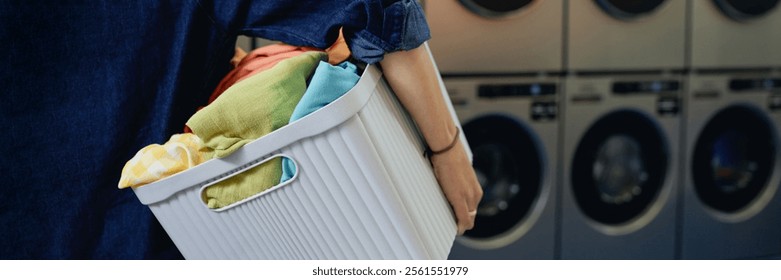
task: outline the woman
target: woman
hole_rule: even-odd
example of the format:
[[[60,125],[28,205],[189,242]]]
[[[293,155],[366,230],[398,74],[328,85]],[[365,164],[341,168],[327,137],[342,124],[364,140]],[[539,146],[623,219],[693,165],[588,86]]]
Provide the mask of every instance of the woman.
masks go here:
[[[0,97],[0,121],[5,127],[5,137],[0,137],[0,167],[5,177],[0,195],[6,199],[0,208],[0,221],[5,225],[0,234],[0,259],[104,259],[181,258],[147,207],[139,203],[132,192],[115,188],[123,163],[144,145],[162,142],[180,129],[198,106],[205,104],[210,92],[229,70],[236,37],[242,35],[267,38],[295,45],[325,48],[337,38],[339,28],[343,27],[348,44],[355,58],[367,63],[380,63],[390,83],[419,126],[432,150],[441,152],[431,156],[437,176],[458,220],[460,234],[472,226],[476,207],[482,193],[463,149],[451,148],[457,132],[440,96],[435,71],[420,45],[430,36],[420,7],[416,1],[357,0],[259,1],[244,0],[228,1],[201,0],[183,1],[17,1],[0,3],[0,41],[5,42],[0,65],[0,83],[5,88]]]

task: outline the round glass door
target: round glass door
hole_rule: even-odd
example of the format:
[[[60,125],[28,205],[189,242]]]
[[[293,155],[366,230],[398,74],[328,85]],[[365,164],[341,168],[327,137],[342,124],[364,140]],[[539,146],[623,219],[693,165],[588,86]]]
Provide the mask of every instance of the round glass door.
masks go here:
[[[501,17],[518,11],[535,1],[533,0],[459,0],[461,4],[474,13],[484,17]]]
[[[758,197],[767,185],[774,165],[776,148],[772,125],[758,112],[748,107],[735,105],[721,110],[708,122],[698,137],[694,148],[691,165],[695,191],[702,202],[713,209],[728,213],[733,213],[745,208]]]
[[[490,115],[481,117],[465,123],[462,127],[473,154],[473,165],[484,193],[483,197],[479,204],[477,216],[474,228],[466,232],[465,236],[476,238],[489,238],[503,234],[522,222],[527,215],[540,192],[543,168],[543,158],[533,135],[530,131],[514,120],[500,115]]]
[[[596,3],[607,13],[614,17],[621,19],[631,19],[651,13],[665,1],[663,0],[595,0]]]
[[[780,0],[714,0],[714,2],[725,15],[736,20],[748,20],[754,18],[761,17],[776,7]]]
[[[628,222],[641,215],[654,201],[663,186],[668,162],[666,142],[660,131],[652,121],[638,112],[622,110],[605,115],[593,124],[578,144],[572,163],[571,186],[576,201],[582,212],[594,221],[609,225],[618,225]]]

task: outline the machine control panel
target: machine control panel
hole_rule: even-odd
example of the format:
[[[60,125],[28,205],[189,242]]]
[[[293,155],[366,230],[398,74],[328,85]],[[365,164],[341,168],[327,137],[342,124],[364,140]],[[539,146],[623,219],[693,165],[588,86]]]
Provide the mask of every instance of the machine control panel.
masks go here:
[[[729,83],[729,89],[735,92],[753,91],[770,90],[776,90],[781,89],[781,78],[756,78],[752,79],[731,79]]]
[[[513,97],[529,97],[551,95],[557,94],[557,85],[553,83],[529,83],[527,84],[506,84],[484,85],[479,86],[478,91],[478,96],[482,98]]]
[[[675,80],[655,80],[651,81],[640,81],[618,82],[613,83],[612,88],[612,92],[616,94],[646,94],[651,93],[672,92],[679,91],[681,87],[680,82]]]

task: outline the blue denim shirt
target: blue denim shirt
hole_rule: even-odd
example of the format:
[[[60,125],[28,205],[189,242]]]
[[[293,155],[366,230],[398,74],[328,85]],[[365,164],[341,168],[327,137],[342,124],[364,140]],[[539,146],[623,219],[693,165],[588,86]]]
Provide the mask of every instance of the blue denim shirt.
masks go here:
[[[64,0],[60,1],[0,1],[0,115],[0,197],[4,198],[0,206],[0,259],[109,259],[182,258],[146,206],[142,205],[130,190],[119,190],[116,185],[123,165],[137,151],[150,143],[162,143],[172,134],[181,132],[185,122],[198,107],[205,104],[211,91],[229,70],[236,38],[240,34],[263,37],[296,45],[326,47],[336,38],[339,26],[344,26],[347,41],[357,59],[370,63],[378,62],[386,52],[417,47],[430,36],[419,5],[415,1],[345,0],[269,1],[163,0],[89,1]]]
[[[385,53],[400,50],[407,50],[417,47],[430,37],[428,28],[420,5],[414,0],[395,1],[379,0],[374,1],[368,0],[360,1],[340,0],[320,1],[316,0],[300,1],[238,1],[225,3],[229,1],[199,0],[212,17],[218,27],[226,33],[231,34],[235,33],[281,41],[294,45],[326,48],[337,38],[339,28],[343,26],[346,40],[355,58],[367,63],[375,63],[380,61]]]

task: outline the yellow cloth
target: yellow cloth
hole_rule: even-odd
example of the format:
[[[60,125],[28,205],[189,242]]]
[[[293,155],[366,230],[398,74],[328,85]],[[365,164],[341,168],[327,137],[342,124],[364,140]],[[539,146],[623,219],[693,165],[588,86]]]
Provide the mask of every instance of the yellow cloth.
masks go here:
[[[173,135],[164,145],[154,144],[150,145],[143,148],[130,160],[124,166],[118,186],[120,189],[130,187],[139,187],[159,180],[185,170],[201,163],[211,158],[211,152],[196,135],[188,133]]]
[[[224,157],[234,152],[242,146],[287,124],[294,109],[307,89],[307,83],[320,61],[327,61],[328,57],[325,52],[311,51],[281,61],[271,68],[243,80],[230,87],[212,103],[195,113],[187,122],[188,127],[203,140],[204,144],[214,150],[214,157]],[[278,184],[282,173],[281,159],[277,158],[264,164],[209,187],[204,190],[202,198],[209,208],[220,208],[254,195]]]

